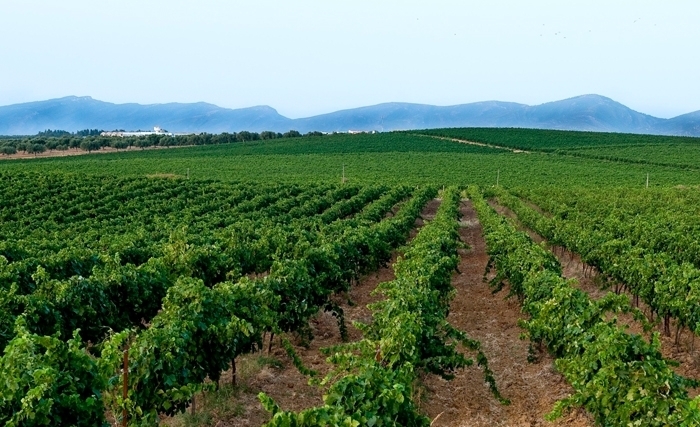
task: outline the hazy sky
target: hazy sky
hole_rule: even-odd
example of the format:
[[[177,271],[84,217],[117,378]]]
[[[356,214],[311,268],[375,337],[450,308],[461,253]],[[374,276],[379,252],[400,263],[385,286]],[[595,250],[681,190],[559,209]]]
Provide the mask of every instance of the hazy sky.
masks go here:
[[[396,101],[449,105],[488,100],[497,100],[536,104],[588,93],[606,95],[637,110],[664,118],[700,109],[700,0],[646,1],[642,0],[470,1],[258,0],[198,1],[158,0],[0,0],[0,105],[74,95],[88,95],[104,101],[150,103],[204,101],[231,108],[268,104],[287,116],[295,118],[347,108]]]

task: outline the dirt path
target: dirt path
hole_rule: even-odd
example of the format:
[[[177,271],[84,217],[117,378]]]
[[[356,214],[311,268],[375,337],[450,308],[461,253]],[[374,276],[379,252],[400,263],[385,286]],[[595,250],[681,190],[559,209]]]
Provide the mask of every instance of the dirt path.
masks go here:
[[[504,300],[507,290],[493,296],[487,283],[482,280],[488,257],[482,229],[471,202],[466,201],[461,204],[462,220],[461,237],[471,248],[462,253],[459,268],[461,274],[454,276],[453,283],[457,291],[448,319],[452,325],[468,333],[471,337],[479,340],[493,370],[501,393],[513,403],[507,406],[501,405],[490,393],[483,381],[482,373],[478,368],[470,367],[458,373],[453,381],[446,381],[436,376],[429,376],[424,379],[425,393],[422,409],[433,419],[440,415],[433,426],[590,426],[594,424],[583,411],[576,411],[553,423],[546,422],[543,417],[551,411],[555,402],[570,395],[573,391],[560,374],[555,370],[552,358],[544,353],[537,364],[527,363],[528,341],[519,339],[523,331],[516,323],[524,316],[516,299]]]
[[[263,409],[257,397],[258,393],[262,391],[270,396],[285,410],[298,411],[323,404],[322,398],[324,389],[308,385],[308,378],[304,376],[294,367],[286,353],[275,337],[271,354],[266,349],[259,353],[242,356],[237,359],[237,370],[238,386],[220,392],[226,401],[222,402],[211,402],[216,398],[211,398],[206,404],[207,412],[215,412],[214,416],[197,420],[188,415],[181,415],[171,418],[163,418],[164,425],[174,426],[197,425],[210,425],[220,427],[258,427],[269,420],[269,413]],[[334,299],[343,309],[348,330],[349,341],[356,341],[362,338],[361,332],[351,324],[355,321],[369,322],[373,319],[367,305],[378,300],[380,296],[370,294],[378,284],[395,279],[393,265],[399,255],[396,251],[388,265],[362,278],[358,283],[353,285],[347,295],[336,295]],[[306,367],[317,371],[322,379],[331,367],[319,349],[342,343],[336,319],[330,313],[320,312],[311,320],[310,324],[314,337],[308,348],[301,346],[299,342],[290,337],[296,351]],[[426,220],[433,219],[440,204],[440,199],[433,199],[426,205],[410,233],[408,241],[413,239]],[[232,375],[230,370],[223,374],[220,384],[231,384]]]
[[[413,135],[455,142],[471,145],[496,149],[508,151],[514,153],[529,153],[528,151],[502,146],[461,139],[445,137],[442,137],[433,135],[417,134]]]
[[[653,329],[661,334],[661,352],[664,357],[679,362],[680,366],[673,368],[676,373],[689,378],[700,379],[700,338],[693,344],[693,335],[689,330],[684,331],[677,346],[674,335],[668,337],[663,335],[663,326],[660,324]],[[600,299],[610,291],[601,288],[601,280],[603,276],[590,272],[595,270],[581,260],[579,255],[568,252],[562,248],[549,246],[549,250],[556,256],[562,266],[562,276],[568,279],[576,279],[578,283],[578,288],[585,292],[593,299]],[[523,226],[519,221],[516,214],[509,209],[491,200],[490,205],[500,214],[515,220],[520,229],[527,232],[535,242],[539,243],[543,242],[547,243],[544,238],[532,230]],[[649,336],[649,334],[644,332],[642,325],[629,314],[617,314],[619,323],[628,327],[630,333]],[[639,302],[639,307],[647,316],[650,311],[643,302]],[[700,394],[700,389],[691,389],[690,393],[693,397]],[[623,293],[633,302],[633,296],[627,292]],[[674,321],[670,330],[675,331]],[[534,210],[536,206],[531,206]]]

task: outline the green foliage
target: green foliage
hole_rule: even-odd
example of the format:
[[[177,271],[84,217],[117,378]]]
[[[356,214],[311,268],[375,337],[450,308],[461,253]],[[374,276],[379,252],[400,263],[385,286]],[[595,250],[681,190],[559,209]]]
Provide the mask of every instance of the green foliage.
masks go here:
[[[619,185],[643,186],[646,173],[651,172],[653,184],[698,184],[700,176],[681,155],[691,141],[672,139],[673,147],[662,148],[653,137],[512,130],[470,130],[449,134],[498,145],[529,144],[531,153],[517,153],[403,133],[368,135],[231,134],[141,138],[137,140],[100,138],[95,135],[2,139],[0,149],[31,152],[34,145],[55,149],[91,144],[95,147],[207,145],[175,150],[129,151],[99,156],[2,162],[0,168],[0,348],[5,349],[0,372],[0,419],[13,425],[101,425],[107,405],[119,418],[126,408],[131,425],[155,425],[160,415],[182,412],[196,392],[209,387],[238,355],[259,350],[263,334],[293,332],[310,340],[309,319],[321,310],[334,314],[344,335],[344,314],[330,296],[345,291],[362,275],[388,263],[393,249],[403,244],[425,202],[435,196],[437,184],[494,183],[497,170],[502,185],[521,187],[516,193],[536,202],[552,215],[542,215],[496,187],[490,191],[551,242],[574,249],[611,278],[626,285],[660,314],[692,328],[698,325],[700,248],[696,241],[700,201],[694,188],[632,190]],[[281,411],[268,396],[260,396],[264,406],[274,414],[271,425],[427,425],[412,399],[417,373],[426,372],[448,377],[475,362],[461,353],[462,348],[472,351],[493,394],[503,401],[480,345],[445,321],[454,292],[449,281],[456,265],[458,192],[448,187],[437,217],[423,228],[395,265],[396,279],[378,287],[385,298],[372,306],[374,322],[363,326],[365,340],[326,350],[336,369],[321,382],[329,389],[322,406],[297,413]],[[658,340],[647,341],[617,326],[612,314],[632,310],[623,296],[611,295],[595,302],[561,278],[561,267],[550,253],[502,220],[471,191],[487,236],[497,291],[507,284],[531,318],[523,323],[533,344],[543,343],[557,358],[557,366],[576,391],[556,407],[553,416],[573,406],[583,406],[603,425],[697,423],[699,402],[687,398],[687,387],[696,384],[676,375],[659,353]],[[122,351],[129,347],[128,399],[121,399]],[[292,351],[288,353],[302,373],[311,374]],[[191,178],[215,178],[223,181],[183,180],[189,168]],[[571,183],[598,189],[570,190]],[[343,165],[349,182],[339,185]],[[89,344],[85,348],[75,334],[77,329]]]
[[[83,328],[90,341],[99,343],[101,357],[95,361],[102,382],[95,392],[107,391],[105,401],[118,415],[125,408],[133,425],[154,425],[162,413],[173,414],[186,409],[192,396],[203,388],[205,378],[216,380],[237,356],[261,348],[263,332],[308,331],[308,320],[321,309],[331,310],[344,328],[342,312],[329,298],[335,292],[347,289],[352,280],[389,260],[391,248],[402,244],[421,207],[436,191],[430,188],[422,189],[391,218],[381,222],[387,212],[412,192],[404,187],[368,186],[283,186],[235,185],[179,180],[142,179],[117,182],[130,198],[109,188],[115,181],[98,178],[73,185],[57,185],[49,176],[1,177],[18,185],[1,195],[7,202],[0,210],[6,220],[0,229],[9,239],[0,244],[0,314],[0,336],[3,346],[21,338],[12,326],[19,317],[28,333],[38,337],[52,335],[57,343],[69,339],[75,329]],[[34,196],[38,200],[53,199],[53,211],[38,210],[34,215],[55,217],[34,230],[35,220],[24,223],[16,203],[31,201]],[[128,343],[130,368],[127,400],[121,398],[121,354]],[[73,214],[73,221],[56,221],[64,206],[69,213],[77,199],[82,208]],[[196,202],[183,214],[181,205],[164,195],[189,198]],[[114,204],[114,210],[102,209],[117,197],[130,207]],[[62,391],[51,389],[45,399],[60,399]],[[8,406],[1,415],[12,418],[16,410]],[[264,273],[263,277],[251,281],[245,274]],[[144,227],[134,234],[134,225]]]
[[[216,381],[220,375],[238,355],[261,349],[263,332],[293,331],[302,333],[308,329],[308,320],[320,309],[328,306],[330,294],[339,289],[347,289],[347,282],[340,287],[333,281],[328,282],[329,272],[340,271],[341,280],[377,267],[374,263],[387,261],[388,255],[350,251],[355,246],[371,248],[374,238],[400,244],[394,235],[397,228],[407,234],[420,208],[435,191],[427,189],[421,191],[392,218],[376,224],[366,222],[361,212],[357,218],[337,221],[344,233],[333,238],[335,227],[318,235],[319,241],[330,238],[333,243],[330,247],[345,246],[348,253],[356,253],[341,260],[328,252],[324,262],[310,255],[310,250],[318,250],[307,241],[299,240],[287,251],[280,253],[268,275],[255,281],[244,277],[235,283],[226,282],[207,287],[203,281],[183,277],[169,289],[161,310],[151,321],[151,325],[132,340],[129,349],[129,377],[128,398],[123,401],[119,393],[122,376],[112,375],[110,381],[111,406],[116,414],[126,409],[133,425],[155,425],[160,413],[173,414],[184,411],[193,395],[202,390],[205,377]],[[104,344],[102,358],[105,372],[118,372],[119,356],[124,338],[124,334],[118,334]],[[174,246],[167,257],[182,268],[177,272],[184,276],[193,274],[186,250],[181,242]],[[391,207],[386,201],[402,197],[406,192],[396,191],[377,201],[380,205]],[[362,197],[370,199],[377,195],[371,191],[362,193]],[[353,202],[356,209],[363,205]],[[350,223],[356,223],[355,227],[349,228]],[[349,212],[339,208],[337,212]],[[320,246],[322,251],[327,243]]]
[[[85,151],[89,151],[87,152],[98,150],[102,147],[102,143],[100,141],[92,139],[86,139],[80,143],[80,148]]]
[[[331,384],[324,396],[324,405],[295,413],[281,410],[270,397],[261,392],[259,397],[264,406],[273,416],[267,426],[313,426],[317,425],[370,426],[429,426],[431,420],[420,414],[413,400],[413,385],[416,380],[416,368],[450,378],[456,370],[474,363],[455,350],[458,343],[463,343],[468,348],[476,351],[480,345],[452,327],[445,320],[453,293],[451,282],[452,274],[457,266],[459,193],[456,188],[450,188],[443,194],[443,202],[434,220],[422,228],[405,252],[404,257],[395,263],[396,280],[382,284],[377,288],[386,298],[370,306],[373,313],[373,322],[368,325],[359,325],[365,336],[362,341],[325,350],[335,368],[321,384]],[[505,403],[495,387],[495,382],[484,355],[480,351],[478,361],[485,369],[485,374],[494,394]]]
[[[512,292],[523,300],[523,311],[530,315],[530,319],[522,322],[532,342],[544,344],[557,359],[555,364],[576,391],[573,395],[559,403],[551,414],[551,419],[560,416],[567,408],[580,406],[586,409],[600,425],[638,425],[663,426],[676,424],[693,426],[700,418],[699,399],[691,400],[688,396],[688,387],[697,385],[697,381],[691,381],[677,375],[660,353],[658,338],[648,342],[638,335],[630,334],[616,325],[615,318],[608,320],[609,313],[629,311],[629,302],[625,296],[609,295],[596,302],[561,277],[560,266],[551,267],[551,255],[491,209],[476,188],[470,188],[470,194],[483,226],[492,264],[512,286]]]
[[[219,380],[220,373],[228,368],[229,362],[239,355],[260,347],[262,343],[262,332],[271,326],[273,315],[269,308],[274,306],[275,297],[246,278],[237,283],[222,283],[209,290],[200,280],[180,279],[168,292],[161,311],[153,320],[151,326],[133,340],[129,347],[129,387],[128,402],[116,401],[116,409],[125,407],[144,424],[156,424],[160,413],[172,415],[185,410],[194,394],[202,390],[202,384],[207,377],[215,381]],[[113,395],[117,396],[122,382],[115,379],[109,381],[116,386]],[[103,352],[102,358],[118,361],[118,356]],[[107,348],[116,350],[117,346],[108,344]],[[121,340],[118,334],[114,339]]]
[[[41,336],[30,333],[27,329],[24,318],[19,318],[16,323],[15,337],[10,342],[0,360],[0,422],[7,427],[57,425],[92,426],[107,425],[104,416],[104,408],[101,398],[101,392],[105,387],[104,380],[100,373],[96,362],[86,351],[76,329],[71,340],[63,341],[54,336]]]
[[[282,339],[282,345],[295,366],[303,375],[312,377],[317,375],[317,372],[304,366],[302,361],[300,357],[296,353],[293,347],[287,338]]]
[[[34,143],[32,144],[27,144],[25,147],[25,151],[29,154],[37,154],[42,153],[46,151],[46,148],[44,144]]]
[[[363,359],[358,369],[358,374],[348,374],[335,383],[324,397],[324,406],[308,409],[298,413],[282,411],[269,396],[261,392],[259,396],[264,408],[272,414],[272,419],[265,426],[309,426],[329,425],[338,426],[429,426],[430,420],[419,414],[411,398],[412,387],[406,387],[415,377],[409,364],[401,369],[389,369],[369,359]]]
[[[530,152],[550,153],[559,156],[601,160],[629,164],[651,165],[696,170],[700,154],[697,137],[660,136],[631,134],[525,129],[461,128],[463,129],[434,129],[423,131],[412,131],[422,134],[457,139]]]
[[[538,151],[552,151],[584,148],[588,149],[613,146],[636,146],[682,144],[697,144],[698,138],[692,137],[662,136],[635,134],[551,130],[518,128],[452,128],[450,129],[435,129],[416,131],[410,131],[406,133],[415,133],[460,139],[516,149]]]
[[[44,131],[40,131],[37,135],[37,136],[42,137],[56,137],[67,136],[71,135],[71,133],[67,131],[63,130],[54,130],[48,129]]]
[[[232,181],[304,183],[315,182],[340,183],[344,166],[347,182],[356,184],[457,185],[472,183],[485,186],[495,184],[498,175],[502,186],[541,185],[604,187],[619,186],[644,186],[647,172],[651,175],[651,185],[700,185],[700,172],[647,164],[625,163],[541,152],[517,153],[409,134],[394,132],[376,134],[311,136],[300,138],[261,140],[213,145],[202,140],[201,146],[168,150],[131,150],[94,156],[74,156],[0,162],[0,171],[40,171],[82,172],[95,175],[142,176],[150,174],[174,174],[183,177],[189,168],[191,177]],[[209,139],[224,139],[232,137],[221,134]],[[603,133],[603,141],[612,136]],[[494,136],[503,130],[493,129]]]
[[[532,192],[533,198],[556,214],[551,217],[538,213],[514,196],[501,191],[499,198],[516,212],[521,220],[547,238],[553,244],[565,247],[581,255],[582,259],[602,272],[610,282],[615,283],[618,293],[624,287],[643,301],[658,315],[665,319],[666,334],[671,334],[668,318],[676,319],[678,328],[687,327],[696,333],[700,330],[700,262],[696,230],[700,230],[700,223],[697,218],[697,194],[689,189],[652,190],[607,192],[603,194],[585,191],[566,193],[558,191],[544,193]]]

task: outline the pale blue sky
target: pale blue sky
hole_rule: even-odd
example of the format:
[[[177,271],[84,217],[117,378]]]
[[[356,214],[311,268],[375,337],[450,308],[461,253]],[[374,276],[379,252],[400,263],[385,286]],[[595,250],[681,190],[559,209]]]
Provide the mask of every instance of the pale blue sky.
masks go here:
[[[104,101],[150,103],[204,101],[231,108],[268,104],[287,116],[297,118],[346,108],[396,101],[449,105],[487,100],[497,100],[536,104],[588,93],[606,95],[637,110],[664,118],[700,109],[700,0],[451,1],[277,0],[234,1],[122,0],[0,0],[0,105],[74,95],[88,95]]]

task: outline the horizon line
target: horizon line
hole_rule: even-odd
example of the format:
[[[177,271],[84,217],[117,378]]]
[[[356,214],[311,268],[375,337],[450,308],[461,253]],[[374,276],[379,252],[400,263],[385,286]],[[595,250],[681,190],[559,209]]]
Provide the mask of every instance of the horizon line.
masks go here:
[[[611,101],[637,113],[662,120],[669,120],[693,113],[700,112],[700,110],[695,110],[680,114],[667,118],[655,116],[632,108],[612,98],[603,95],[592,93],[588,93],[546,102],[538,104],[528,104],[511,101],[503,101],[495,99],[454,104],[442,105],[416,102],[396,101],[389,101],[373,104],[339,109],[308,116],[293,118],[280,114],[278,110],[274,107],[266,104],[261,104],[238,108],[225,107],[205,101],[185,102],[174,101],[170,102],[147,103],[131,102],[124,102],[120,103],[98,99],[88,95],[68,95],[60,97],[1,105],[0,108],[4,108],[30,104],[69,99],[89,99],[94,101],[116,105],[158,106],[169,105],[192,105],[203,104],[212,106],[220,109],[233,111],[260,108],[267,108],[273,110],[278,114],[283,117],[290,120],[302,120],[341,112],[374,107],[385,105],[398,104],[444,108],[456,107],[468,105],[491,103],[512,104],[529,107],[537,107],[549,104],[571,100],[579,98],[590,97],[602,98]]]

